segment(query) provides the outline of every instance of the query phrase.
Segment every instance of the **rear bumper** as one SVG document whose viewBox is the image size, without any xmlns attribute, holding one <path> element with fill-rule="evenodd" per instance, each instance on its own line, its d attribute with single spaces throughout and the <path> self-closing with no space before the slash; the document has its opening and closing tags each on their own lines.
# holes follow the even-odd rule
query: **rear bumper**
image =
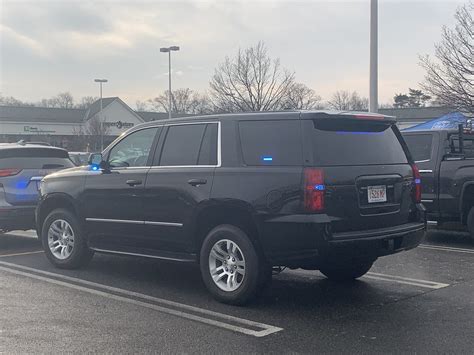
<svg viewBox="0 0 474 355">
<path fill-rule="evenodd" d="M 336 233 L 331 232 L 330 221 L 326 221 L 327 215 L 303 217 L 286 216 L 283 222 L 280 217 L 277 224 L 274 219 L 264 227 L 263 246 L 264 252 L 268 260 L 275 265 L 283 265 L 295 267 L 304 267 L 310 265 L 316 266 L 331 260 L 346 258 L 362 258 L 375 259 L 382 256 L 389 255 L 414 248 L 419 245 L 425 236 L 426 224 L 423 217 L 418 221 L 384 228 Z M 315 218 L 319 220 L 309 220 Z"/>
<path fill-rule="evenodd" d="M 0 206 L 0 230 L 26 230 L 35 228 L 35 210 L 36 206 Z"/>
</svg>

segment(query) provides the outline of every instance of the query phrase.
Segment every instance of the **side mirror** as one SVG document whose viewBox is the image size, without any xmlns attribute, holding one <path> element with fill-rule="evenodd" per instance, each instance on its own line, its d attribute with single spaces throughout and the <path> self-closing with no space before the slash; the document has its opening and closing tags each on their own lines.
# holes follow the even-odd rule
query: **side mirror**
<svg viewBox="0 0 474 355">
<path fill-rule="evenodd" d="M 92 169 L 94 170 L 98 170 L 103 164 L 103 157 L 101 153 L 91 153 L 89 157 L 88 164 L 91 165 Z"/>
</svg>

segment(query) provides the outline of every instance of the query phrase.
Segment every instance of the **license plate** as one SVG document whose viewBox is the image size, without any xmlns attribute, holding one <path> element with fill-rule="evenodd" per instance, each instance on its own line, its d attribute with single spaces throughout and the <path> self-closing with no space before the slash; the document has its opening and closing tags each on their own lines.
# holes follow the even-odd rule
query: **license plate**
<svg viewBox="0 0 474 355">
<path fill-rule="evenodd" d="M 386 186 L 382 185 L 380 186 L 368 186 L 368 203 L 372 203 L 385 202 L 387 201 L 386 190 Z"/>
</svg>

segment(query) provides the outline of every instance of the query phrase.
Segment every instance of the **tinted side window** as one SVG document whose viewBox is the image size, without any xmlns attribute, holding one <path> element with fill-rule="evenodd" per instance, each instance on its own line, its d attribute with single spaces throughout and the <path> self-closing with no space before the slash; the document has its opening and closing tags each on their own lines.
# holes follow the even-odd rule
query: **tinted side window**
<svg viewBox="0 0 474 355">
<path fill-rule="evenodd" d="M 185 124 L 183 125 L 174 125 L 169 127 L 162 150 L 160 162 L 160 166 L 178 166 L 197 165 L 199 153 L 206 127 L 206 124 Z"/>
<path fill-rule="evenodd" d="M 300 121 L 294 120 L 270 120 L 266 121 L 243 121 L 239 122 L 239 126 L 241 146 L 243 157 L 245 164 L 253 166 L 265 165 L 284 166 L 289 166 L 302 165 L 302 155 L 301 134 Z"/>
<path fill-rule="evenodd" d="M 111 167 L 129 167 L 146 166 L 150 150 L 155 136 L 158 131 L 158 127 L 154 127 L 134 132 L 123 139 L 112 148 L 109 154 L 109 158 L 108 160 Z"/>
<path fill-rule="evenodd" d="M 404 138 L 405 142 L 406 142 L 411 154 L 414 161 L 422 161 L 431 159 L 432 145 L 433 136 L 430 134 L 422 134 L 418 135 L 405 135 Z"/>
<path fill-rule="evenodd" d="M 207 124 L 202 142 L 201 144 L 198 161 L 198 165 L 217 165 L 217 150 L 218 128 L 218 123 L 212 124 Z"/>
</svg>

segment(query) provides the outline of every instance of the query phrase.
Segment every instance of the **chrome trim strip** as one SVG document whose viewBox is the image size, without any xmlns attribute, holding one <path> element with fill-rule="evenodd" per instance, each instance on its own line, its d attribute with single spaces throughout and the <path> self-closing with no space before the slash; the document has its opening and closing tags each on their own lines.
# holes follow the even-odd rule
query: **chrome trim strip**
<svg viewBox="0 0 474 355">
<path fill-rule="evenodd" d="M 132 220 L 111 219 L 94 218 L 86 218 L 86 221 L 93 222 L 106 222 L 117 223 L 136 224 L 144 224 L 144 221 Z"/>
<path fill-rule="evenodd" d="M 430 161 L 430 159 L 427 159 L 423 160 L 415 161 L 415 163 L 419 163 L 428 162 Z"/>
<path fill-rule="evenodd" d="M 116 251 L 110 250 L 91 247 L 92 250 L 99 252 L 109 253 L 125 255 L 135 256 L 151 258 L 166 260 L 172 261 L 187 262 L 193 262 L 196 260 L 188 259 L 184 259 L 167 257 L 144 254 L 128 252 Z"/>
<path fill-rule="evenodd" d="M 433 173 L 433 170 L 419 170 L 420 173 Z"/>
<path fill-rule="evenodd" d="M 148 221 L 128 220 L 114 219 L 92 218 L 86 218 L 86 221 L 93 222 L 103 222 L 118 223 L 135 224 L 152 225 L 167 226 L 178 227 L 182 227 L 183 225 L 182 223 L 166 222 Z"/>
<path fill-rule="evenodd" d="M 182 227 L 183 225 L 182 223 L 164 222 L 146 221 L 143 223 L 146 225 L 152 225 L 165 226 Z"/>
<path fill-rule="evenodd" d="M 426 199 L 422 199 L 421 202 L 423 203 L 424 202 L 431 203 L 434 201 L 432 200 Z"/>
</svg>

